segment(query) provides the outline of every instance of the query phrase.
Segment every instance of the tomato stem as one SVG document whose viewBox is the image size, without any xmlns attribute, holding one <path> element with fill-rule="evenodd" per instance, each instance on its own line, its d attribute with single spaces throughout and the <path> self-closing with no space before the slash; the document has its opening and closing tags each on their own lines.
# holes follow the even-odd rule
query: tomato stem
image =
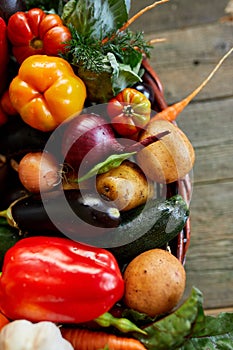
<svg viewBox="0 0 233 350">
<path fill-rule="evenodd" d="M 30 43 L 30 46 L 37 50 L 39 50 L 43 49 L 43 41 L 41 39 L 37 38 L 33 38 Z"/>
</svg>

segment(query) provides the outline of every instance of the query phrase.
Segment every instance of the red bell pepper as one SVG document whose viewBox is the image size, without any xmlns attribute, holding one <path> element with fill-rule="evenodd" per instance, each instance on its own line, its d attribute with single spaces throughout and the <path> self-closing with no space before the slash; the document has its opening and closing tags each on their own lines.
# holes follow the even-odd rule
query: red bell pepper
<svg viewBox="0 0 233 350">
<path fill-rule="evenodd" d="M 124 282 L 118 265 L 112 254 L 104 249 L 85 245 L 65 238 L 37 236 L 22 239 L 6 252 L 0 282 L 0 311 L 12 320 L 25 318 L 33 322 L 38 322 L 44 320 L 65 323 L 77 323 L 89 321 L 108 311 L 116 302 L 122 298 L 124 291 Z"/>
<path fill-rule="evenodd" d="M 65 51 L 65 43 L 71 39 L 71 34 L 67 26 L 64 26 L 60 17 L 56 14 L 47 14 L 42 10 L 38 8 L 34 8 L 26 12 L 19 11 L 13 14 L 9 19 L 7 29 L 9 39 L 12 45 L 12 51 L 17 61 L 21 64 L 25 58 L 35 54 L 43 54 L 55 56 Z"/>
<path fill-rule="evenodd" d="M 0 17 L 0 95 L 6 89 L 7 81 L 7 67 L 9 59 L 9 55 L 7 37 L 7 29 L 6 24 L 3 18 Z"/>
</svg>

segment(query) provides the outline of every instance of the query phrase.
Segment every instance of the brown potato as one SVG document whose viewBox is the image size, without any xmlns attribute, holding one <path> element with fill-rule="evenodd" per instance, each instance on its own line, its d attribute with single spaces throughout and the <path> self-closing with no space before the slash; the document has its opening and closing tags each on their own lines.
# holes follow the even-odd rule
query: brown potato
<svg viewBox="0 0 233 350">
<path fill-rule="evenodd" d="M 108 198 L 112 201 L 114 201 L 118 209 L 122 211 L 129 210 L 138 206 L 145 203 L 153 194 L 153 186 L 152 182 L 148 181 L 146 177 L 137 164 L 128 160 L 124 160 L 118 168 L 114 168 L 103 174 L 97 176 L 96 181 L 96 188 L 98 193 Z"/>
<path fill-rule="evenodd" d="M 178 303 L 183 295 L 185 289 L 186 275 L 184 268 L 180 261 L 172 254 L 162 249 L 152 249 L 141 254 L 131 261 L 124 272 L 125 290 L 124 301 L 127 306 L 138 311 L 146 314 L 152 317 L 171 311 Z"/>
<path fill-rule="evenodd" d="M 166 130 L 170 131 L 169 135 L 164 136 L 161 140 L 146 147 L 137 154 L 137 160 L 139 165 L 145 173 L 147 177 L 156 182 L 163 183 L 170 183 L 182 178 L 192 169 L 195 159 L 195 153 L 192 144 L 182 130 L 170 122 L 163 120 L 153 120 L 148 125 L 146 129 L 142 134 L 140 138 L 141 140 L 151 135 L 155 135 Z"/>
</svg>

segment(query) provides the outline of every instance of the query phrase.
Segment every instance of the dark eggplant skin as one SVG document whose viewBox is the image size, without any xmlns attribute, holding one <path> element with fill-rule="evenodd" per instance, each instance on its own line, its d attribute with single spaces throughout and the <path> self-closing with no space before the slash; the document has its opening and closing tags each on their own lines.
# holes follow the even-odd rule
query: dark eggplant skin
<svg viewBox="0 0 233 350">
<path fill-rule="evenodd" d="M 11 15 L 19 11 L 25 11 L 26 9 L 26 7 L 23 1 L 19 0 L 1 0 L 0 3 L 0 16 L 7 22 Z"/>
<path fill-rule="evenodd" d="M 51 192 L 47 197 L 42 199 L 40 195 L 31 195 L 20 199 L 13 204 L 10 208 L 10 213 L 13 220 L 12 224 L 20 230 L 22 234 L 28 233 L 31 234 L 38 234 L 59 233 L 74 237 L 77 241 L 81 238 L 91 237 L 109 228 L 113 228 L 119 226 L 120 222 L 120 212 L 113 206 L 111 202 L 108 203 L 96 194 L 86 190 L 71 190 L 65 190 L 64 194 L 59 191 Z M 69 210 L 64 206 L 64 199 L 67 201 Z M 72 219 L 75 213 L 75 221 Z"/>
<path fill-rule="evenodd" d="M 146 98 L 150 101 L 152 106 L 154 105 L 155 101 L 154 94 L 153 90 L 150 85 L 143 82 L 139 82 L 132 86 L 132 88 L 133 88 L 140 92 L 144 94 Z"/>
<path fill-rule="evenodd" d="M 42 132 L 31 127 L 21 120 L 20 116 L 16 116 L 11 118 L 11 120 L 2 126 L 0 128 L 0 154 L 2 154 L 8 158 L 14 158 L 18 157 L 20 158 L 29 152 L 34 151 L 39 151 L 43 150 L 46 143 L 51 133 Z"/>
<path fill-rule="evenodd" d="M 11 165 L 9 161 L 6 161 L 8 162 L 3 165 L 5 166 L 0 167 L 0 210 L 3 210 L 7 208 L 16 200 L 22 197 L 23 196 L 30 194 L 29 193 L 24 187 L 20 181 L 19 178 L 17 171 L 14 170 Z"/>
</svg>

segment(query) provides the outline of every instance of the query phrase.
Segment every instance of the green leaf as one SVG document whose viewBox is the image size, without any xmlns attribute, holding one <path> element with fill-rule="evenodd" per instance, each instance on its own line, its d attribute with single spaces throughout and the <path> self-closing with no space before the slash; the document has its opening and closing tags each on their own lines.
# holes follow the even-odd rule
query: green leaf
<svg viewBox="0 0 233 350">
<path fill-rule="evenodd" d="M 125 0 L 70 0 L 64 5 L 63 11 L 62 18 L 65 24 L 72 24 L 81 35 L 88 37 L 90 37 L 96 40 L 101 40 L 112 35 L 112 33 L 117 31 L 128 19 L 128 14 L 126 5 Z"/>
<path fill-rule="evenodd" d="M 200 338 L 194 338 L 189 340 L 185 345 L 178 349 L 176 350 L 200 350 L 198 349 L 205 350 L 233 350 L 233 332 L 232 332 L 216 336 Z"/>
<path fill-rule="evenodd" d="M 204 328 L 197 330 L 192 334 L 192 338 L 187 341 L 180 349 L 181 350 L 203 349 L 206 350 L 216 349 L 221 350 L 233 350 L 233 313 L 220 313 L 217 317 L 211 316 L 205 316 L 204 323 Z"/>
<path fill-rule="evenodd" d="M 75 181 L 79 183 L 97 174 L 101 174 L 106 172 L 110 170 L 111 169 L 116 168 L 126 159 L 137 153 L 135 152 L 128 152 L 130 153 L 116 154 L 110 155 L 107 159 L 102 162 L 97 164 L 88 172 L 86 174 Z"/>
<path fill-rule="evenodd" d="M 78 76 L 84 81 L 88 91 L 88 98 L 92 101 L 100 103 L 105 103 L 109 101 L 112 97 L 117 95 L 121 91 L 125 88 L 133 85 L 137 82 L 142 80 L 139 74 L 141 66 L 141 60 L 137 62 L 137 66 L 133 69 L 128 65 L 123 64 L 118 62 L 114 54 L 109 51 L 106 56 L 102 60 L 102 67 L 104 71 L 98 73 L 87 69 L 86 66 L 79 65 L 77 68 Z M 99 83 L 101 80 L 101 90 L 99 84 Z M 91 65 L 91 60 L 89 60 L 89 61 Z"/>
<path fill-rule="evenodd" d="M 4 256 L 8 249 L 12 247 L 20 238 L 18 234 L 18 230 L 10 226 L 5 218 L 1 217 L 0 218 L 0 268 L 2 267 Z"/>
<path fill-rule="evenodd" d="M 126 87 L 134 85 L 136 82 L 141 81 L 141 77 L 137 74 L 140 70 L 141 62 L 142 61 L 138 62 L 138 65 L 133 71 L 129 65 L 122 64 L 118 63 L 115 57 L 112 53 L 108 54 L 109 61 L 112 67 L 113 71 L 111 78 L 112 82 L 112 86 L 113 94 L 116 95 Z"/>
<path fill-rule="evenodd" d="M 139 339 L 143 343 L 147 349 L 152 350 L 166 350 L 171 349 L 173 350 L 182 345 L 183 345 L 186 340 L 186 337 L 189 337 L 196 322 L 199 318 L 201 324 L 203 321 L 202 294 L 197 288 L 193 288 L 190 296 L 182 306 L 172 313 L 158 321 L 147 327 L 143 329 L 147 332 L 147 336 L 135 334 L 135 338 Z"/>
</svg>

